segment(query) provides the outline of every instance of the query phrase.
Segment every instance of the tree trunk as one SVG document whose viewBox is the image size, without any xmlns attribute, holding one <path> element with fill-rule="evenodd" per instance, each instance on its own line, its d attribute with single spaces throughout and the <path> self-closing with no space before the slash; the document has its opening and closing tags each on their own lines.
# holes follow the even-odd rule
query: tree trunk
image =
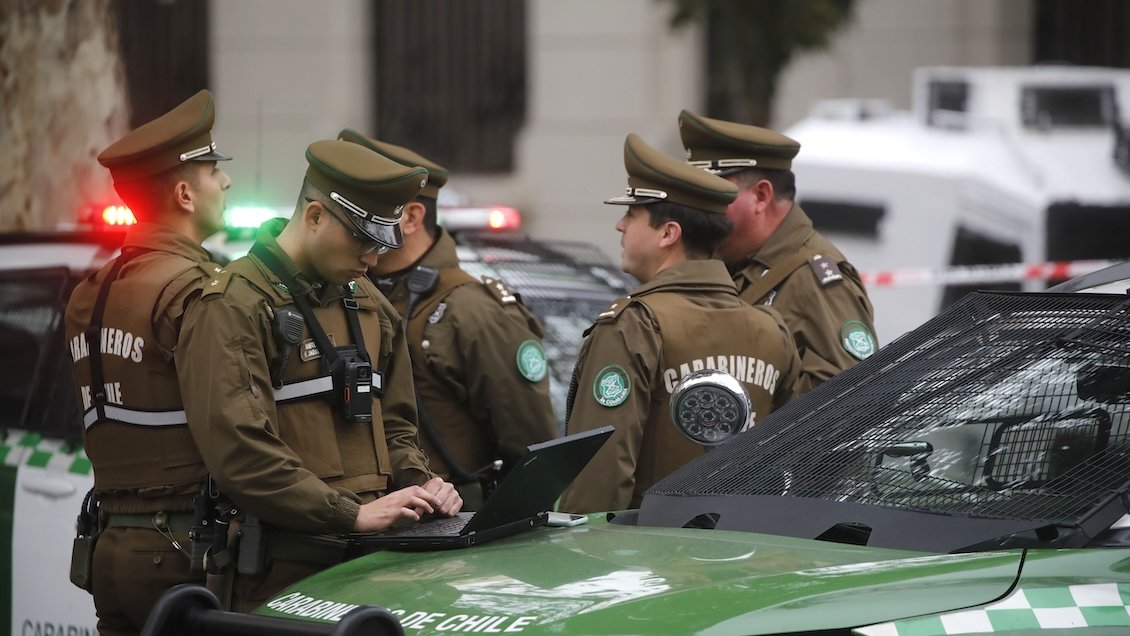
<svg viewBox="0 0 1130 636">
<path fill-rule="evenodd" d="M 108 0 L 0 0 L 0 149 L 0 231 L 42 230 L 77 221 L 92 206 L 116 201 L 109 172 L 96 163 L 97 153 L 128 131 L 128 99 L 121 62 L 117 30 Z"/>
</svg>

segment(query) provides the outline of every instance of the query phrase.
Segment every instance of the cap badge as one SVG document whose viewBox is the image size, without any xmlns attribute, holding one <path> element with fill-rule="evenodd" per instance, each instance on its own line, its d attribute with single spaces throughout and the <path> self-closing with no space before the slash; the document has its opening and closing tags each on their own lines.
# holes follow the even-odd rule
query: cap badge
<svg viewBox="0 0 1130 636">
<path fill-rule="evenodd" d="M 212 141 L 209 145 L 188 151 L 179 155 L 180 161 L 184 162 L 209 153 L 216 149 L 216 143 Z"/>
<path fill-rule="evenodd" d="M 355 204 L 336 192 L 330 192 L 329 196 L 333 200 L 353 214 L 363 219 L 368 220 L 370 215 L 366 210 Z"/>
</svg>

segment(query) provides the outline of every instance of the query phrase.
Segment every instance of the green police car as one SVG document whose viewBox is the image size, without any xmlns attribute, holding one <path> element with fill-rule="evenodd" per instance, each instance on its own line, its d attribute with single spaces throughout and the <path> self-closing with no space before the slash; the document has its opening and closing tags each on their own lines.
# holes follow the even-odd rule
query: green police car
<svg viewBox="0 0 1130 636">
<path fill-rule="evenodd" d="M 979 292 L 684 467 L 651 488 L 639 510 L 590 515 L 581 526 L 535 528 L 515 536 L 464 549 L 426 552 L 374 551 L 291 586 L 256 611 L 261 617 L 306 621 L 311 629 L 326 628 L 360 605 L 386 607 L 407 634 L 799 634 L 881 636 L 924 636 L 948 634 L 1130 634 L 1130 299 L 1124 294 Z M 689 436 L 702 438 L 702 427 L 720 428 L 707 400 L 681 401 L 675 417 Z"/>
</svg>

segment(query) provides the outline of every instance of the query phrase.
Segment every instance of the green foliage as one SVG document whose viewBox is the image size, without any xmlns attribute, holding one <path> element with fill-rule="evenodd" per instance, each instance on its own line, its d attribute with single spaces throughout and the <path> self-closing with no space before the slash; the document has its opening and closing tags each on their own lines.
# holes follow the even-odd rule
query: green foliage
<svg viewBox="0 0 1130 636">
<path fill-rule="evenodd" d="M 769 122 L 772 101 L 780 74 L 797 53 L 826 48 L 837 31 L 851 21 L 854 0 L 662 0 L 671 6 L 669 22 L 674 30 L 695 22 L 705 23 L 707 40 L 708 89 L 707 114 L 715 117 L 764 125 Z"/>
</svg>

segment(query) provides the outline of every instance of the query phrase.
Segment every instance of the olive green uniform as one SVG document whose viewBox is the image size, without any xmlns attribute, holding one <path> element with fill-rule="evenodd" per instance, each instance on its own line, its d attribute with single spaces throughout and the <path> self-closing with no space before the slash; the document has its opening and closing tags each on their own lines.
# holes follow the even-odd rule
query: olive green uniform
<svg viewBox="0 0 1130 636">
<path fill-rule="evenodd" d="M 734 375 L 750 394 L 755 422 L 789 400 L 800 367 L 794 342 L 775 311 L 742 303 L 721 261 L 699 260 L 685 262 L 667 269 L 601 314 L 587 333 L 576 366 L 576 388 L 571 400 L 568 433 L 580 432 L 611 424 L 617 430 L 562 496 L 558 508 L 571 512 L 589 512 L 639 507 L 646 490 L 675 469 L 705 452 L 702 448 L 684 437 L 672 422 L 668 409 L 669 397 L 679 379 L 700 368 L 720 369 Z"/>
<path fill-rule="evenodd" d="M 473 510 L 482 498 L 478 480 L 491 476 L 488 469 L 497 458 L 504 461 L 504 470 L 525 456 L 526 446 L 555 437 L 556 423 L 549 398 L 548 369 L 541 343 L 543 331 L 537 320 L 501 282 L 488 279 L 480 281 L 459 269 L 454 240 L 441 227 L 434 244 L 416 265 L 433 268 L 440 272 L 439 282 L 431 293 L 417 300 L 405 322 L 415 384 L 429 421 L 421 413 L 420 440 L 434 471 L 458 486 L 467 510 Z M 375 280 L 399 312 L 407 312 L 410 296 L 407 284 L 407 271 Z M 425 427 L 429 424 L 459 468 L 452 470 Z"/>
<path fill-rule="evenodd" d="M 312 549 L 305 555 L 300 536 L 297 548 L 273 554 L 273 547 L 283 543 L 271 537 L 301 535 L 350 532 L 361 505 L 400 487 L 423 484 L 434 476 L 417 444 L 416 415 L 412 381 L 406 372 L 383 376 L 384 396 L 374 395 L 372 423 L 350 423 L 330 401 L 329 382 L 307 324 L 298 347 L 288 347 L 286 369 L 278 373 L 284 351 L 272 334 L 272 317 L 281 309 L 294 309 L 292 293 L 304 293 L 325 333 L 339 346 L 352 342 L 344 309 L 342 287 L 311 283 L 273 239 L 286 223 L 280 220 L 266 224 L 258 239 L 283 265 L 302 289 L 288 290 L 254 253 L 231 263 L 226 274 L 207 283 L 200 301 L 185 316 L 182 339 L 190 348 L 178 364 L 188 419 L 200 451 L 221 491 L 240 509 L 262 520 L 270 563 L 263 577 L 239 577 L 236 596 L 249 608 L 281 588 L 327 564 L 321 553 Z M 395 310 L 367 279 L 352 284 L 357 314 L 374 371 L 408 369 L 410 362 Z M 272 386 L 272 369 L 283 386 L 277 390 Z"/>
<path fill-rule="evenodd" d="M 874 336 L 873 310 L 858 273 L 838 249 L 814 229 L 812 222 L 798 205 L 794 205 L 762 248 L 744 262 L 730 269 L 742 299 L 749 303 L 769 305 L 778 311 L 794 336 L 801 359 L 801 392 L 805 392 L 874 353 L 878 346 Z"/>
<path fill-rule="evenodd" d="M 183 350 L 180 325 L 186 307 L 205 283 L 221 271 L 204 249 L 187 237 L 157 225 L 145 224 L 133 227 L 126 236 L 120 256 L 80 283 L 72 293 L 65 315 L 66 340 L 74 365 L 74 377 L 84 409 L 85 447 L 93 467 L 96 493 L 109 526 L 99 536 L 92 563 L 92 590 L 99 619 L 98 628 L 102 634 L 137 633 L 160 594 L 177 583 L 203 582 L 203 578 L 189 574 L 189 560 L 174 547 L 173 539 L 187 549 L 193 497 L 199 491 L 207 472 L 186 423 L 174 362 Z M 125 264 L 114 279 L 107 297 L 101 331 L 103 380 L 107 401 L 100 414 L 92 398 L 91 347 L 84 331 L 90 323 L 97 296 L 115 263 L 125 258 Z M 153 518 L 167 520 L 161 528 L 154 527 Z"/>
</svg>

